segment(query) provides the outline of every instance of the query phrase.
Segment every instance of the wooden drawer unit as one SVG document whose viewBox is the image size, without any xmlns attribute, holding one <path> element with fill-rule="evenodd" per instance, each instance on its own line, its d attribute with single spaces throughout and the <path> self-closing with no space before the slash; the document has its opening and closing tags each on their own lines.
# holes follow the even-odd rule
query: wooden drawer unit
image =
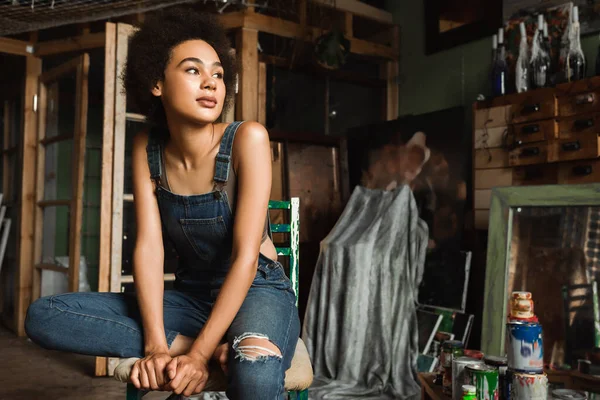
<svg viewBox="0 0 600 400">
<path fill-rule="evenodd" d="M 498 127 L 504 127 L 508 124 L 511 113 L 511 106 L 509 105 L 507 106 L 499 106 L 479 109 L 474 111 L 474 128 L 475 130 L 487 128 L 488 129 Z"/>
<path fill-rule="evenodd" d="M 535 165 L 513 168 L 513 178 L 512 182 L 514 186 L 529 185 L 537 185 L 556 184 L 558 181 L 558 164 L 538 164 L 540 165 Z"/>
<path fill-rule="evenodd" d="M 508 129 L 505 125 L 501 127 L 496 127 L 479 129 L 475 130 L 474 143 L 474 147 L 477 149 L 484 149 L 500 147 L 504 147 L 505 137 L 508 133 Z"/>
<path fill-rule="evenodd" d="M 548 140 L 555 138 L 558 128 L 557 122 L 553 119 L 540 121 L 529 123 L 511 125 L 509 132 L 509 141 L 517 145 Z"/>
<path fill-rule="evenodd" d="M 530 92 L 523 93 L 515 98 L 516 102 L 512 107 L 511 111 L 511 123 L 518 124 L 527 122 L 554 118 L 557 114 L 556 98 L 552 89 L 541 89 Z"/>
<path fill-rule="evenodd" d="M 543 142 L 529 143 L 517 147 L 509 152 L 508 159 L 509 166 L 519 166 L 548 163 L 548 145 L 547 141 L 541 141 Z"/>
<path fill-rule="evenodd" d="M 577 162 L 570 162 L 557 164 L 558 166 L 558 183 L 563 184 L 574 184 L 593 183 L 600 182 L 600 160 L 584 160 Z"/>
<path fill-rule="evenodd" d="M 548 158 L 549 162 L 567 161 L 596 158 L 600 155 L 598 136 L 595 132 L 588 132 L 580 135 L 576 138 L 558 139 L 552 142 L 549 147 Z"/>
<path fill-rule="evenodd" d="M 557 137 L 560 139 L 564 139 L 577 138 L 583 134 L 592 133 L 600 133 L 600 113 L 593 113 L 591 114 L 587 114 L 561 119 L 558 124 L 558 133 Z"/>
<path fill-rule="evenodd" d="M 490 189 L 494 187 L 512 186 L 512 176 L 513 170 L 510 168 L 499 168 L 495 169 L 477 170 L 475 174 L 475 181 L 474 183 L 475 189 Z"/>
<path fill-rule="evenodd" d="M 600 89 L 595 89 L 597 90 L 578 93 L 574 93 L 564 96 L 558 97 L 559 116 L 565 117 L 583 114 L 596 111 L 600 111 Z"/>
<path fill-rule="evenodd" d="M 474 163 L 475 168 L 479 169 L 500 168 L 508 166 L 508 151 L 502 148 L 494 148 L 490 149 L 479 149 L 475 150 Z"/>
</svg>

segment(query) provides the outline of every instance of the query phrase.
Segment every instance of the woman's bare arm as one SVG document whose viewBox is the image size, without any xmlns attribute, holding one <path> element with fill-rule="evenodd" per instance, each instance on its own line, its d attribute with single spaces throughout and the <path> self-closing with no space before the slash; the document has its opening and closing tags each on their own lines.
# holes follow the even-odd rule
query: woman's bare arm
<svg viewBox="0 0 600 400">
<path fill-rule="evenodd" d="M 133 257 L 133 272 L 136 291 L 143 324 L 145 353 L 168 353 L 169 349 L 166 340 L 163 319 L 163 307 L 164 285 L 163 277 L 164 261 L 164 253 L 160 215 L 154 189 L 154 184 L 151 180 L 147 157 L 146 148 L 148 141 L 148 133 L 140 133 L 134 138 L 132 164 L 137 235 Z"/>
<path fill-rule="evenodd" d="M 270 144 L 267 131 L 261 124 L 254 122 L 247 122 L 239 127 L 234 144 L 236 159 L 235 167 L 238 177 L 238 187 L 233 237 L 232 263 L 231 268 L 219 293 L 212 311 L 201 332 L 191 348 L 190 355 L 199 356 L 206 361 L 210 358 L 242 305 L 256 273 L 261 242 L 271 188 L 271 163 Z"/>
</svg>

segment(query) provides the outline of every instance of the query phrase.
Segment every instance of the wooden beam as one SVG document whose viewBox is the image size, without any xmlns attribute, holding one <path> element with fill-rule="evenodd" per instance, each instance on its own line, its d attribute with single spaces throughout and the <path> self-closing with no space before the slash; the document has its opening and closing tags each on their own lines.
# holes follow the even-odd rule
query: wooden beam
<svg viewBox="0 0 600 400">
<path fill-rule="evenodd" d="M 79 58 L 76 57 L 64 63 L 45 72 L 40 75 L 40 81 L 46 83 L 44 82 L 54 81 L 67 74 L 71 73 L 77 69 L 80 62 Z"/>
<path fill-rule="evenodd" d="M 35 45 L 35 49 L 34 54 L 39 57 L 62 53 L 85 50 L 104 47 L 105 43 L 105 32 L 101 32 L 97 33 L 90 33 L 68 38 L 56 40 L 39 42 Z"/>
<path fill-rule="evenodd" d="M 258 82 L 258 94 L 257 98 L 258 112 L 258 122 L 265 126 L 266 126 L 267 114 L 267 68 L 265 62 L 260 62 L 259 65 L 258 75 L 259 73 Z"/>
<path fill-rule="evenodd" d="M 0 53 L 6 53 L 15 55 L 26 56 L 30 55 L 33 51 L 33 45 L 28 42 L 4 37 L 0 37 Z"/>
<path fill-rule="evenodd" d="M 110 292 L 120 292 L 121 284 L 122 250 L 123 212 L 124 173 L 125 151 L 126 121 L 126 95 L 120 90 L 115 91 L 115 101 L 113 149 L 112 202 L 111 228 L 112 234 L 110 256 L 111 254 L 110 267 Z M 117 24 L 116 47 L 116 64 L 115 71 L 118 76 L 124 68 L 127 56 L 129 35 L 132 33 L 131 26 L 119 23 Z"/>
<path fill-rule="evenodd" d="M 85 155 L 87 131 L 88 99 L 88 81 L 90 60 L 89 54 L 85 53 L 79 57 L 80 64 L 77 70 L 77 89 L 75 107 L 75 136 L 73 146 L 73 167 L 72 184 L 73 196 L 70 211 L 69 266 L 69 290 L 75 292 L 79 290 L 79 270 L 81 250 L 81 233 L 83 221 L 84 173 L 85 165 Z"/>
<path fill-rule="evenodd" d="M 235 12 L 220 14 L 218 17 L 219 23 L 227 30 L 239 29 L 239 28 L 243 27 L 244 23 L 244 11 Z"/>
<path fill-rule="evenodd" d="M 33 255 L 34 263 L 38 264 L 42 263 L 43 243 L 43 230 L 44 212 L 45 208 L 60 200 L 46 200 L 47 204 L 43 204 L 46 175 L 45 174 L 45 160 L 46 151 L 45 146 L 41 142 L 46 136 L 48 116 L 47 111 L 48 97 L 50 97 L 50 101 L 58 102 L 60 88 L 56 82 L 49 86 L 44 82 L 40 80 L 39 90 L 38 111 L 37 141 L 36 180 L 35 190 L 36 192 L 36 206 L 34 218 L 34 244 Z M 36 267 L 33 272 L 31 302 L 35 301 L 40 297 L 41 289 L 42 272 L 40 268 Z M 52 117 L 57 117 L 58 107 L 54 107 L 54 112 L 49 115 Z M 56 119 L 51 117 L 51 121 Z"/>
<path fill-rule="evenodd" d="M 239 30 L 236 41 L 236 52 L 239 56 L 241 61 L 241 67 L 239 73 L 239 90 L 236 102 L 236 118 L 239 120 L 250 120 L 254 121 L 258 120 L 258 107 L 257 103 L 258 81 L 258 52 L 257 48 L 258 42 L 258 31 L 254 29 L 243 28 Z M 255 16 L 261 14 L 251 14 Z"/>
<path fill-rule="evenodd" d="M 322 29 L 314 27 L 307 27 L 308 33 L 308 37 L 300 24 L 261 14 L 255 13 L 243 16 L 243 24 L 244 28 L 288 38 L 307 40 L 313 40 L 323 34 Z M 349 38 L 350 42 L 350 51 L 353 53 L 366 56 L 397 60 L 399 56 L 398 50 L 392 47 L 355 38 Z"/>
<path fill-rule="evenodd" d="M 100 224 L 98 292 L 109 292 L 110 260 L 111 225 L 113 156 L 115 96 L 117 90 L 116 70 L 116 24 L 106 22 L 105 66 L 104 77 L 104 106 L 102 150 Z M 103 366 L 106 368 L 106 359 Z"/>
<path fill-rule="evenodd" d="M 391 13 L 369 5 L 357 0 L 310 0 L 311 2 L 325 6 L 335 8 L 339 10 L 344 11 L 383 23 L 393 25 L 393 16 Z"/>
<path fill-rule="evenodd" d="M 27 308 L 31 301 L 33 254 L 33 218 L 35 211 L 35 175 L 37 136 L 37 129 L 36 110 L 34 110 L 34 98 L 37 94 L 39 79 L 42 69 L 41 59 L 30 55 L 26 60 L 26 70 L 23 127 L 23 142 L 21 177 L 21 193 L 20 222 L 18 238 L 19 243 L 18 258 L 18 270 L 16 275 L 15 298 L 15 326 L 19 336 L 25 336 L 24 323 Z"/>
<path fill-rule="evenodd" d="M 112 191 L 113 156 L 115 98 L 116 84 L 116 44 L 117 36 L 115 23 L 107 22 L 105 26 L 105 32 L 104 87 L 103 130 L 101 164 L 101 185 L 100 218 L 99 256 L 98 275 L 98 292 L 109 292 L 111 239 Z M 95 357 L 95 376 L 106 376 L 108 358 L 104 357 Z"/>
</svg>

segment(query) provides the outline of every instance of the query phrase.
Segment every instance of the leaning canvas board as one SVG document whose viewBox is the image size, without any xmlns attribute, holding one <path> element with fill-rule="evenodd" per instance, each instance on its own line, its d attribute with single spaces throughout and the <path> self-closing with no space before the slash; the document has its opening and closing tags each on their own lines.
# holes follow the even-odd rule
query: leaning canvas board
<svg viewBox="0 0 600 400">
<path fill-rule="evenodd" d="M 443 318 L 443 316 L 432 312 L 420 309 L 417 309 L 417 316 L 419 336 L 419 352 L 423 354 L 427 354 L 441 323 Z"/>
</svg>

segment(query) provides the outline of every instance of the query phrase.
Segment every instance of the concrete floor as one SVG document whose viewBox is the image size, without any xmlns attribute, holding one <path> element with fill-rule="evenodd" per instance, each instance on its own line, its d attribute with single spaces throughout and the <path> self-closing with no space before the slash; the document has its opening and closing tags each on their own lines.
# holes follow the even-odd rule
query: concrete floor
<svg viewBox="0 0 600 400">
<path fill-rule="evenodd" d="M 94 377 L 94 357 L 63 353 L 40 348 L 26 338 L 20 338 L 0 325 L 0 400 L 54 400 L 81 399 L 92 400 L 125 399 L 125 385 L 115 380 L 111 377 Z"/>
<path fill-rule="evenodd" d="M 94 371 L 95 361 L 94 357 L 71 354 L 42 349 L 26 338 L 20 338 L 0 324 L 0 400 L 110 400 L 114 399 L 125 400 L 125 384 L 117 381 L 112 377 L 94 377 Z M 168 392 L 152 392 L 144 396 L 144 400 L 161 400 L 170 396 Z M 205 393 L 194 397 L 194 399 L 222 399 L 217 394 Z"/>
</svg>

